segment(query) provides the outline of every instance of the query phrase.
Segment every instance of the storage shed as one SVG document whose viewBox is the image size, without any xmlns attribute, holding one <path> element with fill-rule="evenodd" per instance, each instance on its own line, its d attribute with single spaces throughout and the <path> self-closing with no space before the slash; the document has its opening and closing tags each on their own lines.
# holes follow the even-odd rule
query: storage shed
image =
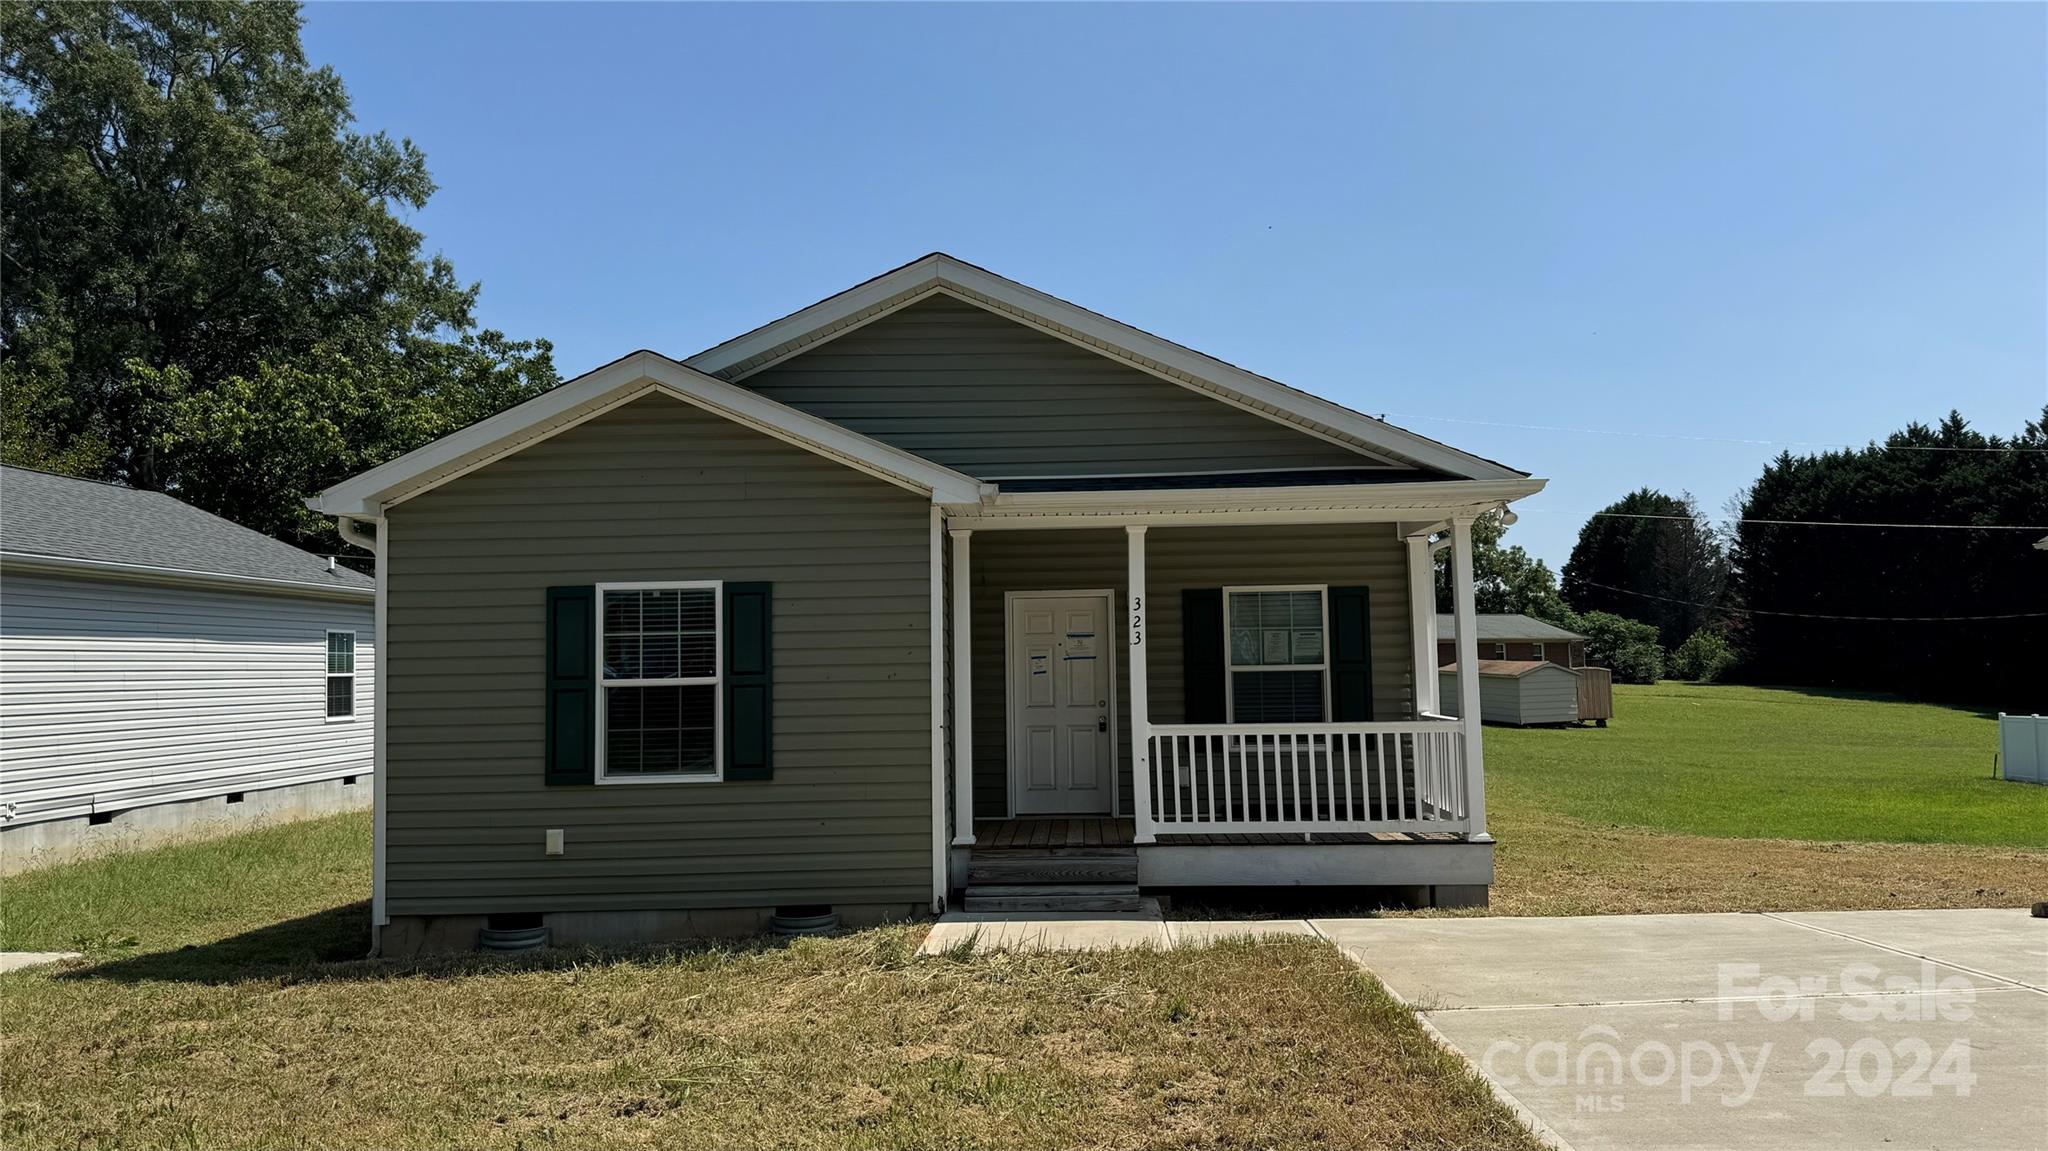
<svg viewBox="0 0 2048 1151">
<path fill-rule="evenodd" d="M 1482 722 L 1524 726 L 1578 722 L 1579 673 L 1548 661 L 1520 660 L 1481 660 L 1478 664 L 1480 688 L 1480 711 Z M 1447 712 L 1464 715 L 1459 703 L 1457 667 L 1456 663 L 1440 668 L 1441 699 Z"/>
</svg>

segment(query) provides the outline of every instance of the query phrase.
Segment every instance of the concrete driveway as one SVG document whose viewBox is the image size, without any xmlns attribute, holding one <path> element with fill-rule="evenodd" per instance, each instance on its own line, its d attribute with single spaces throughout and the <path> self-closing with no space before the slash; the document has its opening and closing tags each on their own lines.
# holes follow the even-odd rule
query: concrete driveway
<svg viewBox="0 0 2048 1151">
<path fill-rule="evenodd" d="M 1572 1148 L 2048 1148 L 2048 923 L 2018 910 L 1953 910 L 1598 917 L 1314 920 L 1309 927 L 1340 946 L 1413 1005 L 1555 1143 Z"/>
</svg>

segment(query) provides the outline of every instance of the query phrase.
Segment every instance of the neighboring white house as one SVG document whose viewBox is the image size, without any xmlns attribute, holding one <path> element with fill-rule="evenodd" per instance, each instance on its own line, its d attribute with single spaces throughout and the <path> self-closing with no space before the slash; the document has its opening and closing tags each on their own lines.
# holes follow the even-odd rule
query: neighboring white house
<svg viewBox="0 0 2048 1151">
<path fill-rule="evenodd" d="M 205 822 L 321 812 L 368 805 L 373 758 L 374 583 L 366 576 L 160 494 L 9 467 L 0 470 L 0 872 L 8 873 L 110 846 L 138 846 Z"/>
</svg>

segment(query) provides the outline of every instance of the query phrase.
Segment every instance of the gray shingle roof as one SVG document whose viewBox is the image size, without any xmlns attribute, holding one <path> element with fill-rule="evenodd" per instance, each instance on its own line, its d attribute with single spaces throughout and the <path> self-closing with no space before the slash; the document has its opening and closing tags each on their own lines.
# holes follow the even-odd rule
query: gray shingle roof
<svg viewBox="0 0 2048 1151">
<path fill-rule="evenodd" d="M 330 572 L 327 560 L 162 494 L 13 467 L 0 467 L 0 549 L 9 554 L 138 566 L 165 571 L 288 582 L 335 589 L 371 591 L 375 583 L 364 574 L 342 566 Z"/>
<path fill-rule="evenodd" d="M 1522 614 L 1494 614 L 1480 613 L 1476 617 L 1479 642 L 1533 641 L 1540 642 L 1584 640 L 1585 636 Z M 1452 614 L 1438 614 L 1438 634 L 1442 639 L 1455 635 L 1455 620 Z"/>
</svg>

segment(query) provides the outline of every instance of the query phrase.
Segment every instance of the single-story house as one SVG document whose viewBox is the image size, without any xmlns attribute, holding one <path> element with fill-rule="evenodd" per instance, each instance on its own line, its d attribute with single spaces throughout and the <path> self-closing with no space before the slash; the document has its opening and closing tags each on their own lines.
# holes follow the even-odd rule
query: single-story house
<svg viewBox="0 0 2048 1151">
<path fill-rule="evenodd" d="M 374 582 L 364 575 L 161 494 L 7 466 L 0 470 L 0 870 L 11 872 L 111 847 L 139 846 L 210 824 L 366 807 L 372 790 L 375 651 Z"/>
<path fill-rule="evenodd" d="M 1400 885 L 1447 904 L 1482 901 L 1492 877 L 1479 718 L 1439 712 L 1431 544 L 1452 540 L 1458 617 L 1474 618 L 1468 538 L 1474 517 L 1541 490 L 1544 481 L 1244 370 L 948 256 L 934 253 L 682 360 L 641 350 L 326 491 L 310 503 L 374 550 L 389 691 L 380 694 L 373 914 L 384 953 L 474 946 L 481 928 L 546 925 L 560 943 L 750 931 L 782 910 L 831 908 L 848 924 L 966 908 L 1134 907 L 1139 889 L 1241 884 Z"/>
<path fill-rule="evenodd" d="M 1482 613 L 1477 616 L 1478 648 L 1481 659 L 1499 661 L 1545 661 L 1571 668 L 1585 667 L 1585 635 L 1522 614 L 1506 613 Z M 1440 665 L 1448 665 L 1457 659 L 1454 616 L 1448 614 L 1438 614 L 1438 659 Z"/>
<path fill-rule="evenodd" d="M 1480 711 L 1482 722 L 1523 726 L 1577 723 L 1579 719 L 1580 673 L 1550 661 L 1482 659 L 1478 661 Z M 1459 668 L 1455 663 L 1440 669 L 1440 692 L 1445 708 L 1462 715 Z"/>
</svg>

